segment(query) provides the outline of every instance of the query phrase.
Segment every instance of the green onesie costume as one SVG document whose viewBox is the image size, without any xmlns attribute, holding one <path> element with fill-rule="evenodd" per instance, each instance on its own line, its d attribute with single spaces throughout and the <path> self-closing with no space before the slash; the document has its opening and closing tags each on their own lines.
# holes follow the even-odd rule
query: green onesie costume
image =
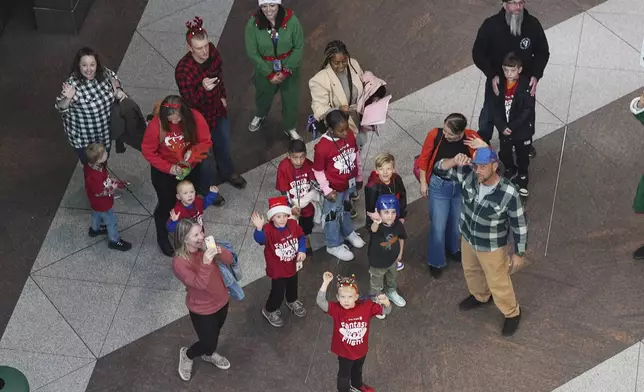
<svg viewBox="0 0 644 392">
<path fill-rule="evenodd" d="M 272 104 L 273 98 L 277 91 L 281 91 L 282 107 L 282 123 L 284 131 L 294 130 L 297 126 L 297 120 L 298 114 L 300 69 L 304 44 L 304 33 L 299 21 L 291 9 L 284 9 L 285 15 L 282 23 L 277 30 L 278 35 L 276 48 L 274 46 L 270 29 L 259 30 L 255 14 L 251 17 L 247 24 L 245 32 L 245 44 L 247 53 L 255 67 L 254 83 L 256 90 L 256 117 L 266 117 Z M 271 84 L 270 80 L 278 74 L 273 69 L 273 65 L 276 55 L 281 62 L 282 73 L 288 76 L 281 84 Z"/>
</svg>

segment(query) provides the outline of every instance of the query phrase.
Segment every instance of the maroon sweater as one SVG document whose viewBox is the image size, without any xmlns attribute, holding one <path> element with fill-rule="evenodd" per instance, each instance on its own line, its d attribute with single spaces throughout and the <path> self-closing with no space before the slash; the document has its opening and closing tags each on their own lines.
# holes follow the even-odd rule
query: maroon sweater
<svg viewBox="0 0 644 392">
<path fill-rule="evenodd" d="M 204 252 L 200 250 L 194 253 L 190 254 L 188 259 L 177 256 L 173 258 L 173 269 L 175 276 L 187 287 L 186 304 L 190 312 L 202 315 L 207 315 L 214 314 L 228 303 L 229 299 L 228 289 L 225 286 L 221 272 L 215 261 L 219 261 L 225 264 L 231 264 L 233 261 L 232 253 L 222 247 L 221 252 L 211 264 L 207 265 L 203 264 L 203 256 Z"/>
</svg>

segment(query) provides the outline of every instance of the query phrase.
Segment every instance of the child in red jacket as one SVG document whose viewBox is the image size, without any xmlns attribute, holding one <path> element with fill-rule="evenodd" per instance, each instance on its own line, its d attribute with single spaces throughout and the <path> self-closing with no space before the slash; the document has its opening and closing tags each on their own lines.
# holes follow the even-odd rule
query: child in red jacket
<svg viewBox="0 0 644 392">
<path fill-rule="evenodd" d="M 209 192 L 205 197 L 197 196 L 194 185 L 189 180 L 182 180 L 177 185 L 177 201 L 174 208 L 170 212 L 170 217 L 167 222 L 166 227 L 169 232 L 174 232 L 179 221 L 188 218 L 196 220 L 203 227 L 203 222 L 202 217 L 204 210 L 214 203 L 218 196 L 219 188 L 213 185 L 209 188 Z"/>
<path fill-rule="evenodd" d="M 298 278 L 297 273 L 306 257 L 306 241 L 304 232 L 295 219 L 290 219 L 291 209 L 288 205 L 286 197 L 281 196 L 269 199 L 269 209 L 267 213 L 268 223 L 256 211 L 252 214 L 251 219 L 256 228 L 254 232 L 254 238 L 257 243 L 264 246 L 264 253 L 266 265 L 266 274 L 271 280 L 271 290 L 265 308 L 261 310 L 263 315 L 273 327 L 280 327 L 284 325 L 284 321 L 280 316 L 279 310 L 285 297 L 287 306 L 297 317 L 304 317 L 307 313 L 303 305 L 298 299 Z"/>
<path fill-rule="evenodd" d="M 107 234 L 109 239 L 108 246 L 111 249 L 126 251 L 131 249 L 132 245 L 128 242 L 121 239 L 117 226 L 116 217 L 113 209 L 114 199 L 114 190 L 118 188 L 124 188 L 127 184 L 118 180 L 113 179 L 109 176 L 107 168 L 105 164 L 108 158 L 108 154 L 104 145 L 97 143 L 92 143 L 86 148 L 85 152 L 87 160 L 83 167 L 85 183 L 85 187 L 92 211 L 91 216 L 91 226 L 88 233 L 90 237 L 95 237 L 103 234 Z"/>
</svg>

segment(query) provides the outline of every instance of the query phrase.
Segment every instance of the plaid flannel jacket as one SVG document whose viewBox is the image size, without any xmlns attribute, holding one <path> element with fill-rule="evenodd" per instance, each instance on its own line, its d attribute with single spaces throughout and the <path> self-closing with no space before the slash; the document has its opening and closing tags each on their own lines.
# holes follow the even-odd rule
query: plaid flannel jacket
<svg viewBox="0 0 644 392">
<path fill-rule="evenodd" d="M 212 130 L 215 125 L 218 117 L 227 117 L 227 112 L 221 101 L 222 98 L 226 98 L 226 91 L 223 80 L 221 56 L 213 43 L 209 43 L 209 59 L 202 64 L 196 62 L 189 51 L 179 62 L 175 70 L 175 79 L 182 98 L 190 107 L 197 110 L 203 115 Z M 202 79 L 207 78 L 219 77 L 219 82 L 211 91 L 207 91 L 202 84 Z"/>
<path fill-rule="evenodd" d="M 525 253 L 527 246 L 527 225 L 523 208 L 519 194 L 510 181 L 503 177 L 493 191 L 478 202 L 476 197 L 479 189 L 479 182 L 471 166 L 461 166 L 447 170 L 441 169 L 442 159 L 435 164 L 435 172 L 442 177 L 451 179 L 462 183 L 462 207 L 460 219 L 460 227 L 463 238 L 468 241 L 476 251 L 488 252 L 493 251 L 506 245 L 510 229 L 513 235 L 515 253 Z"/>
<path fill-rule="evenodd" d="M 95 79 L 91 80 L 78 80 L 72 75 L 65 81 L 76 89 L 76 93 L 68 107 L 64 108 L 59 107 L 59 103 L 63 98 L 62 94 L 57 97 L 55 107 L 62 116 L 64 131 L 72 148 L 84 148 L 93 143 L 102 143 L 109 150 L 111 142 L 111 135 L 110 131 L 112 104 L 115 100 L 111 79 L 119 80 L 114 72 L 105 68 L 105 80 L 101 82 Z"/>
</svg>

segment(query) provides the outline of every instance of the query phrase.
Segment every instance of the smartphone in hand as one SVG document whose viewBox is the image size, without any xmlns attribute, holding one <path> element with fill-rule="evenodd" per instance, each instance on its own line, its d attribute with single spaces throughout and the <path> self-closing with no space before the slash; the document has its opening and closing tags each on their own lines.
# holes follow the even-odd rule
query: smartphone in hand
<svg viewBox="0 0 644 392">
<path fill-rule="evenodd" d="M 206 248 L 209 249 L 215 249 L 216 247 L 217 246 L 213 236 L 207 236 L 209 237 L 205 237 L 204 242 L 205 240 Z"/>
</svg>

